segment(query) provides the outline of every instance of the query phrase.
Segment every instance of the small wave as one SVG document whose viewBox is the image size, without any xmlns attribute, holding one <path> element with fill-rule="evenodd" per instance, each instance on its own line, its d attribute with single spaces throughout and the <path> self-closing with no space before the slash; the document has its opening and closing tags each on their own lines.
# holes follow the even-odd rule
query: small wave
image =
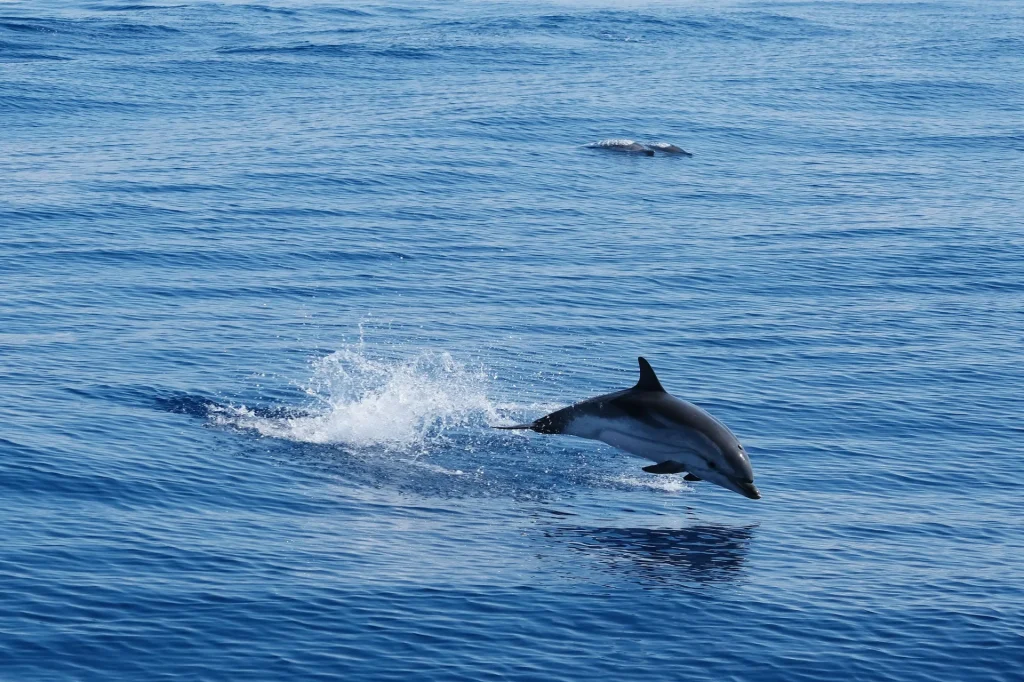
<svg viewBox="0 0 1024 682">
<path fill-rule="evenodd" d="M 5 62 L 38 61 L 72 61 L 72 58 L 59 55 L 46 54 L 40 53 L 20 52 L 15 52 L 12 54 L 0 55 L 0 61 Z"/>
<path fill-rule="evenodd" d="M 0 19 L 0 29 L 4 29 L 15 32 L 30 33 L 57 33 L 51 26 L 41 23 L 34 23 L 30 20 L 26 21 L 9 21 L 4 17 Z"/>
<path fill-rule="evenodd" d="M 216 49 L 218 53 L 232 55 L 251 55 L 255 57 L 277 55 L 300 57 L 374 57 L 404 59 L 432 59 L 438 56 L 434 49 L 413 46 L 393 45 L 381 47 L 374 47 L 353 43 L 316 43 L 304 42 L 299 44 L 283 45 L 248 45 L 224 46 Z"/>
<path fill-rule="evenodd" d="M 322 13 L 353 17 L 369 17 L 373 16 L 372 12 L 342 7 L 322 7 L 317 10 Z"/>
<path fill-rule="evenodd" d="M 337 351 L 313 362 L 313 377 L 303 389 L 315 402 L 306 412 L 273 415 L 247 406 L 212 406 L 208 414 L 215 424 L 256 431 L 261 435 L 312 444 L 340 444 L 355 448 L 382 448 L 390 450 L 421 450 L 445 438 L 446 433 L 473 426 L 483 426 L 500 420 L 499 407 L 487 397 L 489 378 L 482 368 L 474 369 L 460 363 L 448 353 L 422 352 L 408 359 L 383 359 L 371 357 L 362 344 Z"/>
<path fill-rule="evenodd" d="M 144 4 L 138 3 L 136 4 L 108 5 L 93 5 L 88 8 L 96 11 L 115 12 L 132 12 L 158 10 L 164 10 L 185 8 L 189 5 L 174 5 Z"/>
</svg>

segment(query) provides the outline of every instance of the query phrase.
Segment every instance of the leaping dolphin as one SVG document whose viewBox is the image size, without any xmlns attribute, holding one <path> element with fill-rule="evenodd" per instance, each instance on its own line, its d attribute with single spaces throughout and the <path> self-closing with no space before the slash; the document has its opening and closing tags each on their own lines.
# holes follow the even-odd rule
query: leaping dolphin
<svg viewBox="0 0 1024 682">
<path fill-rule="evenodd" d="M 687 472 L 686 481 L 707 480 L 751 499 L 760 499 L 761 495 L 753 482 L 753 473 L 749 457 L 735 435 L 723 424 L 701 408 L 672 396 L 665 391 L 650 365 L 643 357 L 639 357 L 640 377 L 635 387 L 582 401 L 539 418 L 531 423 L 495 428 L 504 429 L 526 429 L 545 434 L 563 434 L 601 441 L 632 454 L 656 462 L 642 470 L 655 474 L 669 474 Z"/>
</svg>

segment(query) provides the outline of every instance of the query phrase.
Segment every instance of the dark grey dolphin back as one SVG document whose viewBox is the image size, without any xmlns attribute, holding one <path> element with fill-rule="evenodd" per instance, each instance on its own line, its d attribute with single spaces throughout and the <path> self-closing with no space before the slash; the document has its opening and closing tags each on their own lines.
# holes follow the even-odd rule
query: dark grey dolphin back
<svg viewBox="0 0 1024 682">
<path fill-rule="evenodd" d="M 532 430 L 538 433 L 547 434 L 561 434 L 573 420 L 583 413 L 606 408 L 610 411 L 621 411 L 621 407 L 612 402 L 616 399 L 636 391 L 642 391 L 656 393 L 666 393 L 648 361 L 644 357 L 639 357 L 640 377 L 638 382 L 633 388 L 603 395 L 579 402 L 539 418 L 530 424 L 525 424 L 495 428 L 507 430 Z"/>
<path fill-rule="evenodd" d="M 605 397 L 603 396 L 569 406 L 539 418 L 532 423 L 509 426 L 497 426 L 493 428 L 504 430 L 532 430 L 538 433 L 547 434 L 562 434 L 565 429 L 580 413 L 581 407 Z"/>
</svg>

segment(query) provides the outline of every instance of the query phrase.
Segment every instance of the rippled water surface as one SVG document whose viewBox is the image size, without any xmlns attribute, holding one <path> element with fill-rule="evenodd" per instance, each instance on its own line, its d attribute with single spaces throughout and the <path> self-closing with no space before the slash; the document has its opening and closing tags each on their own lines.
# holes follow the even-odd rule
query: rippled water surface
<svg viewBox="0 0 1024 682">
<path fill-rule="evenodd" d="M 0 2 L 0 679 L 9 680 L 725 680 L 1020 680 L 1024 651 L 1024 426 L 1024 9 L 1019 2 L 439 3 L 122 3 L 115 2 Z M 748 446 L 763 499 L 754 502 L 718 487 L 640 471 L 644 463 L 591 440 L 491 430 L 636 381 L 636 356 L 648 357 L 668 389 L 723 419 Z M 694 156 L 620 154 L 585 146 L 608 137 L 676 143 Z"/>
</svg>

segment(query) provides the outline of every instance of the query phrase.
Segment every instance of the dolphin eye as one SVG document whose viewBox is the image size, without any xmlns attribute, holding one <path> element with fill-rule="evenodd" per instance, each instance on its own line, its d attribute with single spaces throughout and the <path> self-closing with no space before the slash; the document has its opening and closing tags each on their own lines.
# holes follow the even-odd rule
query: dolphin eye
<svg viewBox="0 0 1024 682">
<path fill-rule="evenodd" d="M 709 468 L 713 470 L 717 470 L 717 463 L 713 461 L 709 461 L 708 464 Z"/>
</svg>

